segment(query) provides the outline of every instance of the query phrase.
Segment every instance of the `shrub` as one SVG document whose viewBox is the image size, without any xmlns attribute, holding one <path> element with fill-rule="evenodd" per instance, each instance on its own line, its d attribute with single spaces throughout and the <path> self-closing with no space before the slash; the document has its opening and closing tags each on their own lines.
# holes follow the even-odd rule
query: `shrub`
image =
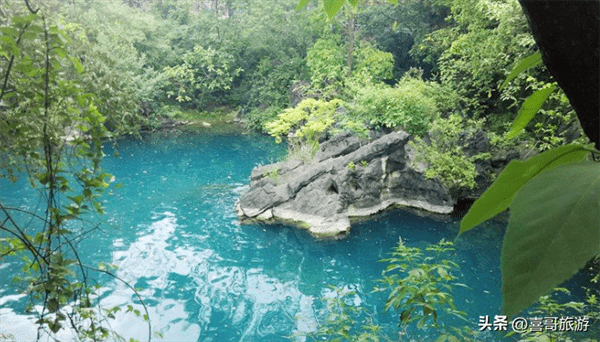
<svg viewBox="0 0 600 342">
<path fill-rule="evenodd" d="M 343 46 L 334 38 L 323 38 L 316 41 L 314 45 L 307 51 L 306 62 L 310 72 L 311 76 L 312 87 L 316 89 L 322 90 L 325 95 L 331 94 L 336 92 L 342 88 L 342 84 L 347 72 L 345 64 L 345 52 Z"/>
<path fill-rule="evenodd" d="M 445 85 L 432 81 L 425 81 L 421 78 L 422 74 L 421 70 L 412 68 L 406 72 L 397 85 L 398 88 L 411 89 L 432 100 L 435 104 L 439 114 L 450 113 L 459 109 L 463 101 L 456 91 Z"/>
<path fill-rule="evenodd" d="M 427 97 L 417 90 L 406 86 L 401 86 L 394 88 L 384 85 L 372 85 L 358 90 L 356 101 L 357 104 L 354 110 L 356 115 L 372 125 L 376 127 L 401 128 L 414 135 L 420 136 L 427 132 L 431 120 L 436 116 L 437 108 L 433 100 Z"/>
<path fill-rule="evenodd" d="M 335 121 L 335 113 L 336 109 L 342 106 L 343 102 L 340 100 L 324 101 L 310 98 L 302 101 L 296 107 L 286 109 L 283 113 L 279 114 L 276 120 L 269 122 L 265 125 L 269 134 L 275 137 L 277 142 L 281 142 L 283 134 L 293 139 L 301 141 L 303 140 L 314 145 L 318 145 L 318 138 L 322 136 L 331 126 Z"/>
<path fill-rule="evenodd" d="M 362 41 L 356 52 L 357 56 L 357 61 L 352 77 L 361 84 L 377 83 L 385 80 L 389 80 L 393 78 L 394 59 L 391 53 L 379 50 L 366 42 Z"/>
<path fill-rule="evenodd" d="M 265 132 L 267 132 L 267 128 L 265 126 L 267 122 L 273 121 L 282 110 L 280 107 L 275 106 L 271 106 L 262 110 L 260 107 L 255 107 L 250 111 L 246 117 L 246 126 L 254 130 Z"/>
<path fill-rule="evenodd" d="M 384 312 L 390 310 L 398 311 L 400 321 L 398 326 L 402 331 L 390 331 L 392 327 L 378 325 L 373 319 L 373 313 L 365 307 L 356 304 L 356 292 L 348 288 L 340 288 L 332 287 L 331 293 L 325 298 L 327 313 L 322 322 L 314 332 L 307 334 L 308 341 L 349 341 L 353 342 L 370 341 L 391 341 L 391 336 L 395 336 L 394 340 L 414 341 L 414 337 L 409 335 L 409 327 L 415 327 L 421 330 L 429 330 L 440 337 L 435 341 L 472 341 L 477 332 L 467 327 L 459 328 L 444 325 L 442 320 L 452 316 L 465 319 L 466 314 L 455 307 L 453 296 L 453 291 L 456 286 L 465 286 L 456 282 L 460 268 L 458 264 L 449 259 L 454 249 L 453 243 L 443 240 L 436 244 L 429 245 L 424 253 L 421 248 L 405 246 L 401 239 L 388 258 L 380 261 L 389 263 L 373 292 L 388 292 L 388 297 L 383 308 Z"/>
<path fill-rule="evenodd" d="M 471 189 L 475 187 L 475 178 L 477 174 L 473 161 L 490 156 L 479 154 L 468 158 L 463 151 L 465 137 L 467 137 L 481 128 L 483 120 L 476 121 L 470 120 L 464 122 L 461 116 L 454 114 L 445 119 L 438 119 L 432 123 L 430 134 L 431 144 L 425 143 L 423 139 L 417 137 L 410 143 L 416 150 L 415 163 L 425 163 L 428 168 L 424 175 L 428 178 L 432 178 L 436 177 L 447 187 L 451 189 L 456 189 L 467 188 Z"/>
</svg>

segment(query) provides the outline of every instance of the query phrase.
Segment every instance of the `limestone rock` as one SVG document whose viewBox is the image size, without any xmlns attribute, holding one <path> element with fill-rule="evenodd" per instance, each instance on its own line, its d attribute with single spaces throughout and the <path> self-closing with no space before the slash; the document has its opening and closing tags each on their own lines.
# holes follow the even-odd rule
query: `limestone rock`
<svg viewBox="0 0 600 342">
<path fill-rule="evenodd" d="M 312 163 L 304 164 L 296 160 L 257 167 L 252 171 L 250 189 L 241 196 L 236 206 L 237 213 L 242 221 L 282 222 L 294 224 L 308 229 L 311 234 L 318 238 L 331 237 L 336 238 L 346 235 L 349 231 L 351 218 L 368 216 L 391 207 L 411 207 L 438 214 L 450 214 L 453 210 L 454 202 L 448 190 L 436 179 L 426 179 L 423 170 L 410 167 L 413 154 L 407 143 L 411 137 L 406 132 L 400 131 L 386 134 L 369 143 L 362 142 L 356 136 L 349 134 L 342 134 L 322 144 Z"/>
</svg>

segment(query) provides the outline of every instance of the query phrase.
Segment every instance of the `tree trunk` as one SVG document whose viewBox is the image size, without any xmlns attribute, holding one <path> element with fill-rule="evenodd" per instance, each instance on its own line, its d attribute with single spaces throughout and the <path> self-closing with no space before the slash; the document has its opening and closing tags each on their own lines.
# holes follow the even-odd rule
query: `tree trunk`
<svg viewBox="0 0 600 342">
<path fill-rule="evenodd" d="M 352 56 L 354 45 L 354 31 L 355 21 L 354 23 L 355 15 L 353 9 L 349 9 L 350 13 L 350 15 L 348 23 L 348 39 L 349 39 L 347 51 L 347 77 L 350 77 L 352 73 Z"/>
<path fill-rule="evenodd" d="M 531 27 L 536 42 L 540 49 L 545 64 L 569 99 L 579 118 L 582 128 L 590 140 L 600 149 L 600 2 L 595 0 L 587 1 L 527 0 L 519 0 Z"/>
</svg>

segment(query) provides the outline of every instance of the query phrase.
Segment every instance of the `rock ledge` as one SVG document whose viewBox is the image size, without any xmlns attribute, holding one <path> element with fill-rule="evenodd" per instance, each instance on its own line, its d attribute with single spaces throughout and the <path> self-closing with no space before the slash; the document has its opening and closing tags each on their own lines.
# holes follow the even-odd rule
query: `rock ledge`
<svg viewBox="0 0 600 342">
<path fill-rule="evenodd" d="M 411 207 L 438 214 L 450 214 L 453 210 L 454 202 L 448 190 L 436 179 L 426 179 L 423 171 L 412 167 L 411 162 L 414 154 L 407 143 L 411 137 L 406 132 L 398 131 L 383 136 L 369 143 L 362 143 L 357 137 L 350 134 L 341 134 L 322 144 L 312 163 L 304 164 L 295 160 L 257 167 L 252 171 L 250 188 L 240 198 L 235 207 L 241 222 L 289 223 L 305 228 L 316 238 L 339 238 L 349 233 L 351 219 L 369 216 L 392 207 Z"/>
</svg>

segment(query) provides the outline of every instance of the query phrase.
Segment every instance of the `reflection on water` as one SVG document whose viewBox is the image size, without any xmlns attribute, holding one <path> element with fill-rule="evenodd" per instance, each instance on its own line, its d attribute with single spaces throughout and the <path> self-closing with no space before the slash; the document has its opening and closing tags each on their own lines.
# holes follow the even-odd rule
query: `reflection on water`
<svg viewBox="0 0 600 342">
<path fill-rule="evenodd" d="M 312 309 L 314 299 L 301 293 L 293 281 L 283 282 L 264 274 L 262 269 L 223 265 L 224 259 L 210 249 L 194 251 L 178 247 L 172 250 L 169 241 L 178 227 L 175 214 L 166 211 L 153 216 L 154 222 L 126 250 L 114 251 L 112 263 L 118 267 L 117 276 L 141 289 L 140 294 L 145 298 L 149 298 L 148 303 L 152 308 L 150 315 L 151 321 L 168 341 L 194 341 L 254 341 L 257 337 L 271 341 L 282 339 L 295 332 L 308 332 L 315 328 L 315 318 Z M 184 279 L 188 277 L 193 283 L 192 288 L 178 290 L 184 292 L 193 291 L 193 299 L 198 311 L 187 313 L 195 316 L 194 324 L 181 324 L 189 318 L 184 315 L 186 302 L 190 297 L 184 296 L 178 300 L 168 297 L 182 284 L 172 279 Z M 105 295 L 102 301 L 103 306 L 127 305 L 131 299 L 126 293 L 132 292 L 116 280 L 109 296 Z M 147 333 L 141 329 L 127 330 L 122 335 L 127 338 L 147 339 Z M 136 323 L 122 316 L 120 326 L 127 327 Z M 123 246 L 122 240 L 116 240 L 113 246 Z"/>
</svg>

